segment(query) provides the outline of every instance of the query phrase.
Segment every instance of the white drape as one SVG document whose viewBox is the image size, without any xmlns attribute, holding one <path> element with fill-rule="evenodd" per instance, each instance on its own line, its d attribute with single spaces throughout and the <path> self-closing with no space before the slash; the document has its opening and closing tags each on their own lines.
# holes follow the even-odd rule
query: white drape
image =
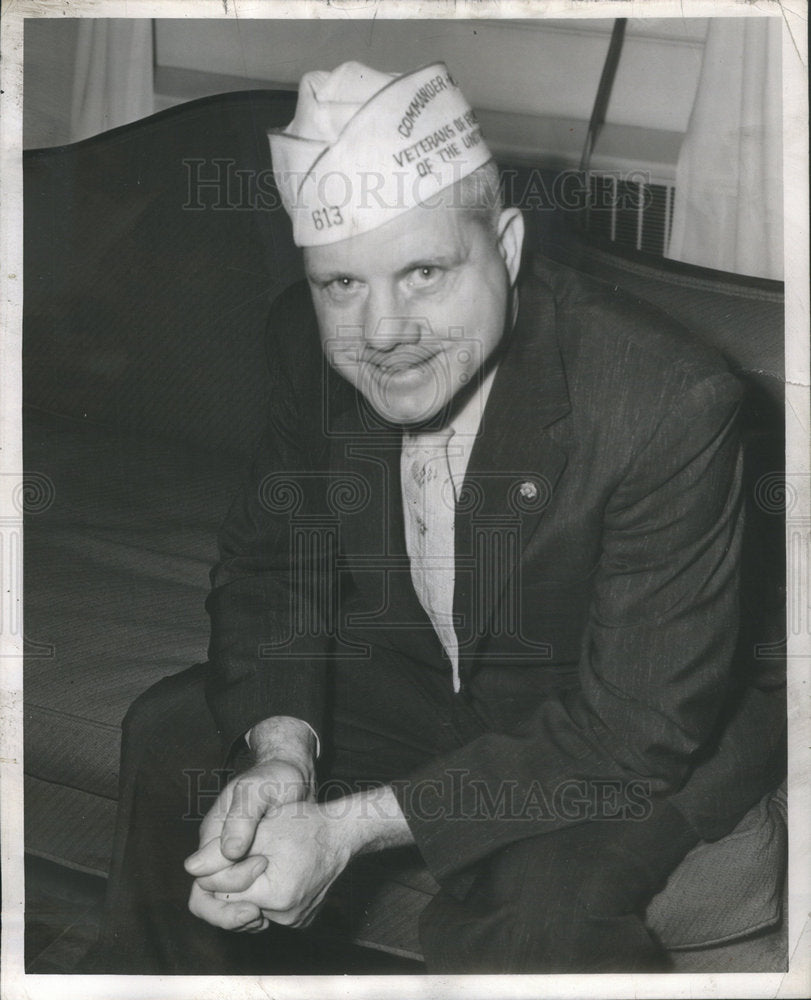
<svg viewBox="0 0 811 1000">
<path fill-rule="evenodd" d="M 710 21 L 697 94 L 677 166 L 674 214 L 669 256 L 693 264 L 748 275 L 781 279 L 783 272 L 782 115 L 781 88 L 781 22 L 779 18 L 717 18 Z"/>
<path fill-rule="evenodd" d="M 154 111 L 152 22 L 148 19 L 99 19 L 87 18 L 80 23 L 71 106 L 71 141 L 77 141 L 146 116 Z"/>
</svg>

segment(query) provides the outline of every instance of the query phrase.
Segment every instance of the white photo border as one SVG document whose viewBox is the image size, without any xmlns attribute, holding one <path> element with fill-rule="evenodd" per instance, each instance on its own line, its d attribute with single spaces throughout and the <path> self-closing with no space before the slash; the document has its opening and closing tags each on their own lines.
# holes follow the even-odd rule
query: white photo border
<svg viewBox="0 0 811 1000">
<path fill-rule="evenodd" d="M 807 7 L 805 0 L 659 0 L 655 3 L 610 0 L 435 0 L 431 4 L 409 0 L 9 0 L 2 12 L 0 91 L 0 473 L 14 477 L 22 474 L 21 415 L 22 277 L 22 224 L 23 27 L 25 18 L 83 17 L 260 19 L 287 18 L 351 19 L 454 18 L 468 19 L 698 17 L 780 17 L 783 23 L 784 167 L 787 475 L 791 474 L 806 535 L 806 561 L 811 544 L 809 417 L 809 265 Z M 25 975 L 23 963 L 24 903 L 22 791 L 22 688 L 21 637 L 0 634 L 0 780 L 2 784 L 2 956 L 0 960 L 0 991 L 4 998 L 170 998 L 319 998 L 420 996 L 425 998 L 538 997 L 805 997 L 811 994 L 811 765 L 811 645 L 808 634 L 789 635 L 789 780 L 790 850 L 788 907 L 790 963 L 788 973 L 565 976 L 434 976 L 158 977 Z M 807 561 L 795 575 L 799 589 L 792 596 L 809 615 L 811 568 Z M 20 607 L 19 578 L 9 607 Z M 0 526 L 14 514 L 0 508 Z"/>
</svg>

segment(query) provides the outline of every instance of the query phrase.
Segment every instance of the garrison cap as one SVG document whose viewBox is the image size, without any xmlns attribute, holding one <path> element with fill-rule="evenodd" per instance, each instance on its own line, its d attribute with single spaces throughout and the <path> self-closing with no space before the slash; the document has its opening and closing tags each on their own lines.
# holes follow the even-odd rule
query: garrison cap
<svg viewBox="0 0 811 1000">
<path fill-rule="evenodd" d="M 403 75 L 383 73 L 356 62 L 346 62 L 331 72 L 308 72 L 302 77 L 294 120 L 284 129 L 270 129 L 269 136 L 274 174 L 283 204 L 293 223 L 296 246 L 324 245 L 367 232 L 430 199 L 491 159 L 475 115 L 444 63 L 435 63 Z"/>
</svg>

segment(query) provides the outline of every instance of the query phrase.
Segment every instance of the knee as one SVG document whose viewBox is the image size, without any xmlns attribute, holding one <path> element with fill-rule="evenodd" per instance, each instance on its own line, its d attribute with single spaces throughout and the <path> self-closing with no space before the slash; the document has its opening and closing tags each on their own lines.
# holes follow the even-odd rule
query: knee
<svg viewBox="0 0 811 1000">
<path fill-rule="evenodd" d="M 456 942 L 455 969 L 493 972 L 660 971 L 667 966 L 661 949 L 646 929 L 639 914 L 639 881 L 630 865 L 618 864 L 604 843 L 601 850 L 591 832 L 577 830 L 553 838 L 524 841 L 507 848 L 484 864 L 476 881 L 464 898 L 437 900 L 425 930 Z"/>
<path fill-rule="evenodd" d="M 151 787 L 168 771 L 167 766 L 172 756 L 169 744 L 170 733 L 174 727 L 166 719 L 167 704 L 164 696 L 165 686 L 163 680 L 138 696 L 128 709 L 122 722 L 120 762 L 120 781 L 122 790 L 130 786 L 141 788 L 146 782 Z"/>
<path fill-rule="evenodd" d="M 205 683 L 208 672 L 208 664 L 199 664 L 178 673 L 163 677 L 138 696 L 129 707 L 122 722 L 122 728 L 125 738 L 145 742 L 150 738 L 157 739 L 164 733 L 188 729 L 190 724 L 199 724 L 203 714 L 206 719 L 205 725 L 213 723 L 205 705 Z"/>
<path fill-rule="evenodd" d="M 660 948 L 636 915 L 609 915 L 605 907 L 588 902 L 577 891 L 556 896 L 538 891 L 523 892 L 517 888 L 512 899 L 488 905 L 474 896 L 463 902 L 440 893 L 421 916 L 420 936 L 429 972 L 492 974 L 523 973 L 563 974 L 650 971 L 664 971 L 666 961 Z"/>
<path fill-rule="evenodd" d="M 122 721 L 122 738 L 124 747 L 134 744 L 141 747 L 150 746 L 166 729 L 166 721 L 167 710 L 170 706 L 168 702 L 167 682 L 171 678 L 163 678 L 138 696 L 129 706 Z"/>
<path fill-rule="evenodd" d="M 178 760 L 205 761 L 205 766 L 216 766 L 219 749 L 215 726 L 205 701 L 205 669 L 200 666 L 163 678 L 137 697 L 129 707 L 122 722 L 122 769 L 133 768 L 140 770 L 152 761 L 157 761 L 161 767 L 166 768 Z"/>
<path fill-rule="evenodd" d="M 644 924 L 643 903 L 649 897 L 646 866 L 637 861 L 607 848 L 579 866 L 574 866 L 567 877 L 552 876 L 538 880 L 536 893 L 520 893 L 512 913 L 513 935 L 521 941 L 529 962 L 559 972 L 662 972 L 669 967 L 666 953 Z"/>
</svg>

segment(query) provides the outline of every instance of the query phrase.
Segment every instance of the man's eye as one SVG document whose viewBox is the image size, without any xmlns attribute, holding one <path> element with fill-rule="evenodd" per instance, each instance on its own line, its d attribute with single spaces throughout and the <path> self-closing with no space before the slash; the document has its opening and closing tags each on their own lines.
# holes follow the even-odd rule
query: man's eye
<svg viewBox="0 0 811 1000">
<path fill-rule="evenodd" d="M 325 287 L 328 292 L 335 297 L 344 297 L 353 293 L 356 291 L 359 283 L 350 277 L 342 276 L 328 282 Z"/>
<path fill-rule="evenodd" d="M 442 275 L 442 269 L 433 265 L 423 265 L 416 268 L 411 272 L 410 281 L 415 287 L 428 287 L 437 283 L 440 279 Z"/>
</svg>

